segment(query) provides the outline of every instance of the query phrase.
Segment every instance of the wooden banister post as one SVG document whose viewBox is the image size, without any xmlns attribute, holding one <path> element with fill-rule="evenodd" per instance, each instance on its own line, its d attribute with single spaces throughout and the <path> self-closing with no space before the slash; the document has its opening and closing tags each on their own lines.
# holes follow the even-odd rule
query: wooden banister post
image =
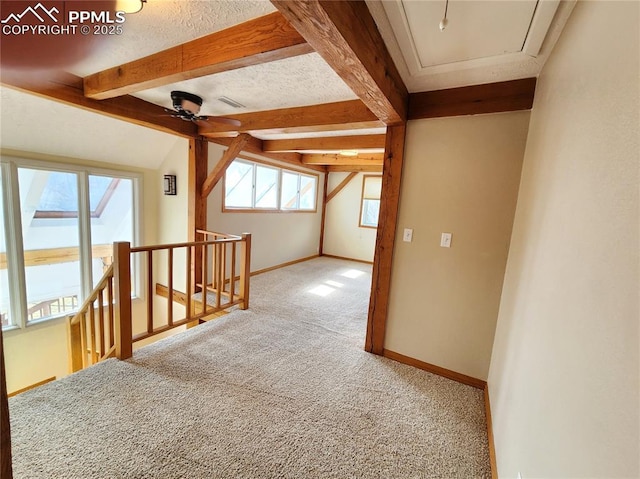
<svg viewBox="0 0 640 479">
<path fill-rule="evenodd" d="M 68 329 L 69 351 L 69 366 L 70 372 L 76 372 L 82 369 L 83 365 L 81 331 L 81 326 L 80 321 L 73 323 L 74 316 L 68 316 Z"/>
<path fill-rule="evenodd" d="M 245 310 L 248 309 L 249 305 L 250 283 L 250 270 L 251 248 L 251 233 L 243 233 L 242 236 L 241 263 L 241 275 L 239 289 L 240 287 L 240 297 L 242 298 L 242 302 L 239 309 Z"/>
<path fill-rule="evenodd" d="M 115 242 L 113 246 L 115 294 L 115 310 L 116 314 L 115 323 L 115 335 L 116 357 L 121 360 L 132 357 L 132 325 L 131 302 L 131 278 L 130 257 L 131 255 L 129 242 Z"/>
</svg>

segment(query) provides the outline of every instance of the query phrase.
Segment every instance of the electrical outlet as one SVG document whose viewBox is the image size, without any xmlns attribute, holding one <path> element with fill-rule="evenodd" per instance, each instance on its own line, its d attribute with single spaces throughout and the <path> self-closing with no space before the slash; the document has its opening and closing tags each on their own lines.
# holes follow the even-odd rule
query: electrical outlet
<svg viewBox="0 0 640 479">
<path fill-rule="evenodd" d="M 440 246 L 443 247 L 450 248 L 451 246 L 452 234 L 450 233 L 442 233 L 441 238 Z"/>
<path fill-rule="evenodd" d="M 413 230 L 408 228 L 405 228 L 404 230 L 403 237 L 403 241 L 406 242 L 412 242 L 412 238 Z"/>
</svg>

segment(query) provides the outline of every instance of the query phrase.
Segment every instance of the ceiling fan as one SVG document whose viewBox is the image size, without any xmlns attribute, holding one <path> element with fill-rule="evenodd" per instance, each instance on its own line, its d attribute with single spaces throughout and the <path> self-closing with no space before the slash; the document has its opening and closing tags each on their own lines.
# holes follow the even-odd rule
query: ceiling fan
<svg viewBox="0 0 640 479">
<path fill-rule="evenodd" d="M 179 118 L 186 121 L 190 121 L 195 123 L 202 122 L 215 122 L 235 126 L 240 126 L 241 122 L 235 119 L 217 116 L 198 116 L 204 100 L 200 96 L 190 93 L 176 90 L 171 92 L 171 97 L 173 109 L 164 109 L 169 113 L 171 117 Z"/>
</svg>

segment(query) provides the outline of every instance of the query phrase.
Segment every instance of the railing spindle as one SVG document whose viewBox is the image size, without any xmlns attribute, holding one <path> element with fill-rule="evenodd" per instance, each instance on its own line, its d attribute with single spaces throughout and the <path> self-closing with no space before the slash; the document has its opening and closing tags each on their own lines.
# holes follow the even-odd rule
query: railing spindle
<svg viewBox="0 0 640 479">
<path fill-rule="evenodd" d="M 235 291 L 235 277 L 236 255 L 236 244 L 235 242 L 231 244 L 232 251 L 231 258 L 230 284 L 230 300 L 231 302 L 235 301 L 234 295 Z"/>
<path fill-rule="evenodd" d="M 89 324 L 90 334 L 91 348 L 90 352 L 91 364 L 95 364 L 96 360 L 95 359 L 97 353 L 96 349 L 95 322 L 95 310 L 93 306 L 89 308 Z"/>
<path fill-rule="evenodd" d="M 82 356 L 82 367 L 84 368 L 88 366 L 87 353 L 87 340 L 86 333 L 87 335 L 86 326 L 86 313 L 82 313 L 80 320 L 80 333 Z"/>
<path fill-rule="evenodd" d="M 114 307 L 113 279 L 112 277 L 108 279 L 107 286 L 108 311 L 109 327 L 109 350 L 115 344 L 114 333 L 115 326 Z"/>
<path fill-rule="evenodd" d="M 207 298 L 208 288 L 208 245 L 204 245 L 202 249 L 203 250 L 202 261 L 202 311 L 206 313 L 208 304 Z M 204 239 L 206 240 L 206 236 Z"/>
<path fill-rule="evenodd" d="M 153 299 L 154 295 L 153 288 L 153 262 L 152 251 L 147 251 L 147 318 L 147 332 L 152 334 L 153 330 Z"/>
<path fill-rule="evenodd" d="M 168 321 L 168 325 L 171 326 L 173 325 L 173 248 L 169 248 L 168 251 L 168 309 L 167 313 Z"/>
<path fill-rule="evenodd" d="M 222 279 L 222 246 L 224 246 L 220 243 L 215 244 L 216 260 L 216 273 L 217 284 L 215 306 L 216 308 L 220 308 L 221 300 L 221 291 L 224 286 Z"/>
<path fill-rule="evenodd" d="M 247 233 L 242 234 L 243 243 L 242 241 L 241 260 L 241 267 L 240 294 L 242 301 L 240 309 L 244 310 L 248 309 L 249 305 L 250 277 L 250 266 L 251 244 L 251 234 Z"/>
<path fill-rule="evenodd" d="M 99 335 L 100 353 L 99 357 L 102 357 L 105 353 L 105 339 L 104 316 L 103 291 L 104 290 L 99 290 L 98 297 L 98 327 Z"/>
<path fill-rule="evenodd" d="M 191 300 L 192 282 L 195 278 L 195 275 L 192 276 L 191 271 L 191 246 L 187 246 L 187 250 L 186 267 L 187 271 L 186 298 L 186 318 L 189 319 L 191 318 L 191 305 L 192 301 Z"/>
</svg>

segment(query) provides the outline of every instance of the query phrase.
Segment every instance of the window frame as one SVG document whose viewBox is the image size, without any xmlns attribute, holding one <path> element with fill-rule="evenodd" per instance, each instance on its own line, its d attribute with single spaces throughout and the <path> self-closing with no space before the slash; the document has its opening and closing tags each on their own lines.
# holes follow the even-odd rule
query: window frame
<svg viewBox="0 0 640 479">
<path fill-rule="evenodd" d="M 7 155 L 0 155 L 0 163 L 3 201 L 2 210 L 5 234 L 7 269 L 9 277 L 16 281 L 9 281 L 9 303 L 12 323 L 3 329 L 3 333 L 14 333 L 65 318 L 70 312 L 64 312 L 41 319 L 28 321 L 27 289 L 25 268 L 18 170 L 22 168 L 76 174 L 78 183 L 78 223 L 80 275 L 80 293 L 77 301 L 80 306 L 93 290 L 91 227 L 91 219 L 96 217 L 90 209 L 89 194 L 89 176 L 105 176 L 120 180 L 124 179 L 132 181 L 132 247 L 142 242 L 143 227 L 140 207 L 143 193 L 143 173 L 103 168 L 86 165 L 43 160 Z M 143 292 L 139 260 L 135 258 L 133 268 L 135 297 L 140 297 Z M 53 219 L 51 216 L 39 217 L 34 216 L 34 220 L 45 221 Z M 62 215 L 56 219 L 62 219 L 67 216 Z"/>
<path fill-rule="evenodd" d="M 379 178 L 382 182 L 382 175 L 368 175 L 364 174 L 363 177 L 361 194 L 360 203 L 360 208 L 358 221 L 358 225 L 360 228 L 377 229 L 379 224 L 379 217 L 378 220 L 378 224 L 375 226 L 363 224 L 363 220 L 364 204 L 366 198 L 363 196 L 365 195 L 366 183 L 367 178 Z M 379 197 L 377 200 L 379 203 L 381 200 Z M 382 184 L 381 187 L 382 190 Z"/>
<path fill-rule="evenodd" d="M 239 161 L 239 162 L 252 165 L 252 207 L 231 207 L 226 205 L 226 171 L 222 178 L 222 196 L 221 209 L 222 213 L 274 213 L 278 214 L 285 213 L 318 213 L 319 174 L 313 173 L 268 162 L 255 159 L 238 156 L 232 162 Z M 314 182 L 314 207 L 310 209 L 303 209 L 299 208 L 300 198 L 300 191 L 297 192 L 297 208 L 291 208 L 283 209 L 281 197 L 283 176 L 283 172 L 298 175 L 298 186 L 299 188 L 302 176 L 312 178 Z M 277 196 L 277 205 L 275 208 L 271 207 L 255 207 L 256 195 L 256 174 L 258 166 L 267 167 L 278 171 Z"/>
</svg>

